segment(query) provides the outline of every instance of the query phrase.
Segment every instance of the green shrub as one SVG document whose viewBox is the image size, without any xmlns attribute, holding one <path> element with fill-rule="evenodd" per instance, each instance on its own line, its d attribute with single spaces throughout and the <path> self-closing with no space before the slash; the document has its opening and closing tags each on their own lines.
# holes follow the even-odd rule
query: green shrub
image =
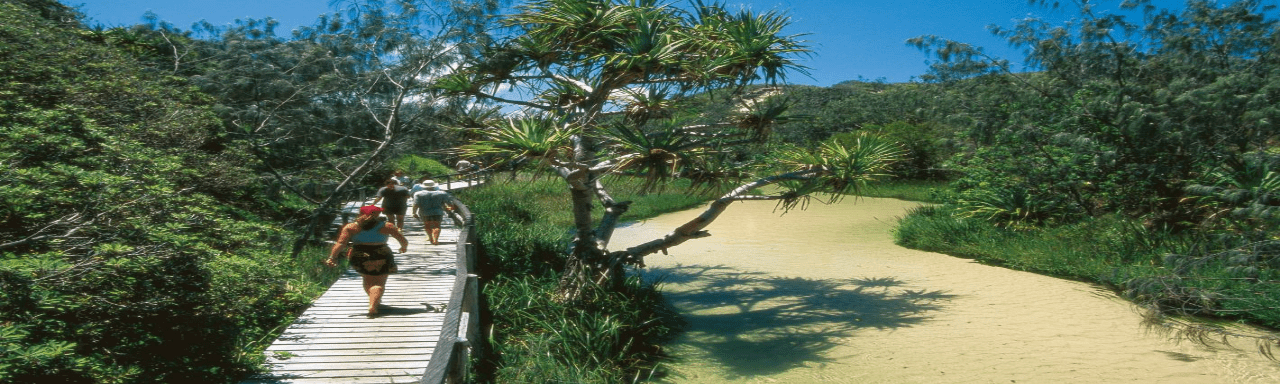
<svg viewBox="0 0 1280 384">
<path fill-rule="evenodd" d="M 657 345 L 675 334 L 682 323 L 667 306 L 655 286 L 642 283 L 638 278 L 628 278 L 620 291 L 594 291 L 583 301 L 570 305 L 557 301 L 558 281 L 570 237 L 571 220 L 562 181 L 522 174 L 513 181 L 498 179 L 485 187 L 459 191 L 458 195 L 478 216 L 477 221 L 485 263 L 481 274 L 490 278 L 483 288 L 493 322 L 490 340 L 494 350 L 487 365 L 495 367 L 488 382 L 546 382 L 613 383 L 630 381 L 654 371 L 659 357 Z M 704 203 L 707 198 L 673 192 L 684 191 L 687 184 L 670 187 L 671 193 L 616 196 L 621 200 L 636 201 L 624 220 L 636 220 L 673 210 L 684 209 Z M 639 186 L 643 181 L 622 177 L 607 182 Z"/>
<path fill-rule="evenodd" d="M 389 162 L 388 166 L 391 172 L 385 172 L 389 175 L 396 170 L 403 170 L 407 176 L 415 180 L 422 177 L 448 175 L 456 172 L 453 168 L 434 159 L 424 157 L 416 155 L 403 155 Z"/>
</svg>

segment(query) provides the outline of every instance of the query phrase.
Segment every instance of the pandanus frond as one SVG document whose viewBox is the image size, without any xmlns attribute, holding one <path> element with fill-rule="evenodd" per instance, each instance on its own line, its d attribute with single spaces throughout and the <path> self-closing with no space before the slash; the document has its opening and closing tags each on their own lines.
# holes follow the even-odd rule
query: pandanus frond
<svg viewBox="0 0 1280 384">
<path fill-rule="evenodd" d="M 735 13 L 727 12 L 722 4 L 706 5 L 697 0 L 696 14 L 699 24 L 699 31 L 713 37 L 703 40 L 709 42 L 702 49 L 710 53 L 709 72 L 728 80 L 744 81 L 762 79 L 769 83 L 784 82 L 787 70 L 807 74 L 807 68 L 791 59 L 796 54 L 807 54 L 811 52 L 801 38 L 804 34 L 782 35 L 782 29 L 790 24 L 790 19 L 783 14 L 773 11 L 758 14 L 745 9 Z"/>
<path fill-rule="evenodd" d="M 781 35 L 782 29 L 790 23 L 789 18 L 782 14 L 772 11 L 757 15 L 744 11 L 738 15 L 738 19 L 726 33 L 733 38 L 742 61 L 758 72 L 759 76 L 769 83 L 785 80 L 786 72 L 791 71 L 807 74 L 807 68 L 791 60 L 792 55 L 809 53 L 809 49 L 804 45 L 804 41 L 799 39 L 802 35 Z"/>
<path fill-rule="evenodd" d="M 476 75 L 468 73 L 459 72 L 444 76 L 435 81 L 435 87 L 449 93 L 462 94 L 474 94 L 479 93 L 483 82 L 479 81 Z"/>
<path fill-rule="evenodd" d="M 669 20 L 659 15 L 638 12 L 630 22 L 627 33 L 618 37 L 617 48 L 603 55 L 607 66 L 613 72 L 635 76 L 642 76 L 654 73 L 663 73 L 669 65 L 678 65 L 683 52 L 683 40 L 674 38 L 669 29 L 672 27 Z"/>
<path fill-rule="evenodd" d="M 616 6 L 608 0 L 544 0 L 531 2 L 521 7 L 522 12 L 510 18 L 508 23 L 525 29 L 526 36 L 539 36 L 545 39 L 549 47 L 580 49 L 586 47 L 604 50 L 610 50 L 616 36 L 625 25 L 633 8 Z"/>
<path fill-rule="evenodd" d="M 754 168 L 752 164 L 733 161 L 725 156 L 702 156 L 681 169 L 680 177 L 690 180 L 689 190 L 693 193 L 701 194 L 722 192 L 730 187 L 740 185 L 742 181 L 751 175 L 750 169 Z"/>
<path fill-rule="evenodd" d="M 785 98 L 764 96 L 758 99 L 747 99 L 743 101 L 745 113 L 737 123 L 737 127 L 750 133 L 750 137 L 759 142 L 767 141 L 772 132 L 773 127 L 779 124 L 794 120 L 806 119 L 808 116 L 796 115 L 785 115 L 790 106 L 790 102 Z"/>
<path fill-rule="evenodd" d="M 541 102 L 550 105 L 562 108 L 570 108 L 586 100 L 589 96 L 588 92 L 577 85 L 565 82 L 556 82 L 536 98 Z"/>
<path fill-rule="evenodd" d="M 519 162 L 526 159 L 552 159 L 567 156 L 571 151 L 571 138 L 579 132 L 577 128 L 563 125 L 559 120 L 539 117 L 530 117 L 519 119 L 510 119 L 504 124 L 481 131 L 484 138 L 458 148 L 458 154 L 463 157 L 485 157 L 498 159 L 495 165 L 513 162 Z"/>
<path fill-rule="evenodd" d="M 705 152 L 695 146 L 689 146 L 696 139 L 678 130 L 674 125 L 651 131 L 647 131 L 628 125 L 614 125 L 606 134 L 609 144 L 619 156 L 619 161 L 614 168 L 616 172 L 636 173 L 647 179 L 641 189 L 642 193 L 654 191 L 663 183 L 676 176 L 680 169 L 688 163 L 690 159 Z"/>
<path fill-rule="evenodd" d="M 782 150 L 778 156 L 779 162 L 791 171 L 809 172 L 804 182 L 790 188 L 798 195 L 806 195 L 817 192 L 831 193 L 830 202 L 837 202 L 847 194 L 859 195 L 867 183 L 888 176 L 891 166 L 904 158 L 905 152 L 899 143 L 874 135 L 863 133 L 851 139 L 825 141 L 813 150 L 793 147 Z"/>
<path fill-rule="evenodd" d="M 1264 153 L 1252 153 L 1226 161 L 1201 177 L 1204 183 L 1187 186 L 1188 200 L 1200 202 L 1201 208 L 1223 212 L 1231 212 L 1234 216 L 1270 220 L 1280 219 L 1280 186 L 1280 157 Z"/>
<path fill-rule="evenodd" d="M 625 99 L 625 109 L 627 120 L 637 126 L 641 126 L 652 119 L 660 119 L 669 118 L 673 116 L 677 102 L 670 97 L 670 93 L 664 89 L 646 88 L 644 89 L 629 89 L 622 92 L 622 99 Z"/>
</svg>

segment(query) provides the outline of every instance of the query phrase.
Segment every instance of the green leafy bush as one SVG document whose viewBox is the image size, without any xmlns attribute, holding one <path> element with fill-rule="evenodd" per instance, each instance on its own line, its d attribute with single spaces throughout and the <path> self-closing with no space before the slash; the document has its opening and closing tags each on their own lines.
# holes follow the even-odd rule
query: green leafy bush
<svg viewBox="0 0 1280 384">
<path fill-rule="evenodd" d="M 0 106 L 0 382 L 119 383 L 228 382 L 258 367 L 261 346 L 332 278 L 307 269 L 318 260 L 292 260 L 276 251 L 292 236 L 285 228 L 248 212 L 274 204 L 261 200 L 251 157 L 220 140 L 221 125 L 202 97 L 176 78 L 160 76 L 139 66 L 134 58 L 94 41 L 64 19 L 49 20 L 15 2 L 0 3 Z"/>
<path fill-rule="evenodd" d="M 666 305 L 654 286 L 629 277 L 618 291 L 595 291 L 583 300 L 570 304 L 557 299 L 559 273 L 563 268 L 572 221 L 564 207 L 567 192 L 559 181 L 520 173 L 514 180 L 496 179 L 484 187 L 459 191 L 458 196 L 479 216 L 477 220 L 485 263 L 480 274 L 489 280 L 482 289 L 493 320 L 490 343 L 495 350 L 487 366 L 493 367 L 492 382 L 558 382 L 607 383 L 626 382 L 653 372 L 660 355 L 658 345 L 676 333 L 682 322 Z M 635 220 L 704 203 L 707 198 L 675 192 L 624 196 L 618 198 L 646 202 L 636 205 L 647 209 L 628 212 L 624 220 Z M 620 177 L 607 181 L 640 189 L 643 179 Z"/>
</svg>

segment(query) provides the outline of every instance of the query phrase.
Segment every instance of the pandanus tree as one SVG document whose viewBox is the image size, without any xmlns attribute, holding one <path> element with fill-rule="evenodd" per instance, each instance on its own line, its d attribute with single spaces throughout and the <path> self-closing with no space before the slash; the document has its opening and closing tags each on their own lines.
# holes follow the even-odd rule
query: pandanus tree
<svg viewBox="0 0 1280 384">
<path fill-rule="evenodd" d="M 785 210 L 800 206 L 814 193 L 833 193 L 825 199 L 836 200 L 883 173 L 900 154 L 898 146 L 869 137 L 842 143 L 830 142 L 815 148 L 768 149 L 771 127 L 788 119 L 786 103 L 769 88 L 750 87 L 757 84 L 776 85 L 790 72 L 805 72 L 794 58 L 810 53 L 800 35 L 782 34 L 791 21 L 782 13 L 729 9 L 724 5 L 694 1 L 687 9 L 650 0 L 542 0 L 527 3 L 505 21 L 510 37 L 497 40 L 478 61 L 469 63 L 438 84 L 450 91 L 521 110 L 480 130 L 481 138 L 457 149 L 463 157 L 485 157 L 491 166 L 532 166 L 550 170 L 568 185 L 575 233 L 561 281 L 563 299 L 574 300 L 587 287 L 607 287 L 622 280 L 626 265 L 643 266 L 643 257 L 710 234 L 706 228 L 735 201 L 776 199 Z M 640 192 L 651 191 L 676 178 L 689 178 L 702 187 L 736 179 L 736 187 L 714 201 L 701 215 L 658 239 L 625 249 L 610 249 L 611 234 L 631 202 L 615 200 L 605 178 L 618 173 L 646 178 Z M 688 99 L 710 95 L 739 103 L 739 113 L 712 120 L 688 111 Z M 598 206 L 604 214 L 593 215 Z"/>
</svg>

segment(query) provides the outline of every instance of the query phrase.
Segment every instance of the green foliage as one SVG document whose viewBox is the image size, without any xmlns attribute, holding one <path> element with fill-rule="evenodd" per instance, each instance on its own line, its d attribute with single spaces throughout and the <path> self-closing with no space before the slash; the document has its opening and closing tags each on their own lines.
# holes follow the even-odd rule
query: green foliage
<svg viewBox="0 0 1280 384">
<path fill-rule="evenodd" d="M 454 174 L 455 170 L 435 159 L 414 155 L 404 155 L 391 160 L 388 164 L 389 168 L 396 170 L 403 170 L 407 176 L 415 179 L 426 176 L 443 175 Z"/>
<path fill-rule="evenodd" d="M 1268 231 L 1280 223 L 1280 175 L 1277 171 L 1280 165 L 1275 155 L 1267 153 L 1250 153 L 1236 159 L 1230 159 L 1216 168 L 1210 170 L 1187 188 L 1189 199 L 1198 203 L 1197 207 L 1207 216 L 1206 221 L 1220 223 L 1218 227 L 1237 232 Z"/>
<path fill-rule="evenodd" d="M 802 182 L 786 183 L 794 195 L 803 196 L 818 192 L 830 194 L 832 203 L 847 194 L 860 195 L 868 182 L 874 181 L 888 176 L 889 167 L 901 157 L 903 152 L 900 146 L 895 142 L 885 140 L 881 137 L 864 133 L 859 135 L 839 136 L 822 143 L 814 151 L 793 147 L 783 149 L 779 152 L 778 161 L 780 166 L 792 172 L 804 172 L 816 170 L 824 170 L 829 172 Z M 792 205 L 793 199 L 788 199 L 783 205 Z"/>
<path fill-rule="evenodd" d="M 1071 24 L 1058 26 L 1027 19 L 1013 28 L 996 28 L 995 33 L 1017 46 L 1029 48 L 1028 66 L 1039 71 L 1027 74 L 1005 74 L 1006 65 L 970 46 L 934 38 L 917 39 L 918 47 L 936 52 L 940 61 L 935 69 L 940 85 L 947 89 L 944 98 L 961 101 L 948 119 L 973 147 L 963 152 L 951 166 L 970 175 L 972 188 L 1016 186 L 1035 195 L 1062 196 L 1065 206 L 1091 216 L 1114 212 L 1147 216 L 1162 223 L 1185 226 L 1193 224 L 1200 212 L 1184 204 L 1188 183 L 1226 163 L 1235 163 L 1274 143 L 1277 100 L 1274 39 L 1277 24 L 1257 1 L 1241 1 L 1225 4 L 1192 0 L 1181 14 L 1148 7 L 1145 0 L 1127 4 L 1143 11 L 1142 25 L 1123 16 L 1099 13 L 1084 8 Z M 967 74 L 961 69 L 985 65 L 983 70 Z"/>
<path fill-rule="evenodd" d="M 654 287 L 643 283 L 636 277 L 628 278 L 623 289 L 613 292 L 596 292 L 598 296 L 585 301 L 586 305 L 567 305 L 555 299 L 556 279 L 522 277 L 489 285 L 490 305 L 495 315 L 505 319 L 495 327 L 495 353 L 506 356 L 505 363 L 495 373 L 495 382 L 545 382 L 562 381 L 588 383 L 611 383 L 632 381 L 635 377 L 643 379 L 656 370 L 656 362 L 661 355 L 657 343 L 669 339 L 682 325 Z"/>
<path fill-rule="evenodd" d="M 496 180 L 482 188 L 462 190 L 457 194 L 476 212 L 484 212 L 477 221 L 485 262 L 481 274 L 491 277 L 483 289 L 495 322 L 491 336 L 494 349 L 494 382 L 545 382 L 552 381 L 606 383 L 626 382 L 653 370 L 659 355 L 657 345 L 675 333 L 680 324 L 654 287 L 629 277 L 618 291 L 595 291 L 583 300 L 571 303 L 558 299 L 559 271 L 563 268 L 566 243 L 573 220 L 563 207 L 566 191 L 558 180 L 521 174 L 513 181 Z M 706 200 L 680 193 L 625 196 L 648 208 L 629 213 L 625 220 L 637 220 L 664 212 L 702 204 Z M 633 185 L 643 184 L 642 178 L 620 177 L 609 182 Z"/>
<path fill-rule="evenodd" d="M 459 153 L 465 157 L 487 157 L 492 156 L 500 160 L 493 165 L 500 165 L 525 158 L 537 161 L 547 158 L 559 157 L 561 153 L 569 153 L 570 139 L 579 131 L 573 127 L 565 127 L 563 123 L 554 119 L 539 117 L 517 119 L 509 119 L 506 123 L 484 132 L 486 138 L 459 147 Z"/>
<path fill-rule="evenodd" d="M 944 180 L 952 175 L 942 169 L 944 162 L 960 148 L 950 139 L 952 128 L 944 118 L 953 99 L 934 96 L 941 91 L 938 85 L 911 83 L 894 84 L 850 81 L 826 88 L 797 85 L 788 85 L 772 87 L 747 87 L 747 94 L 768 93 L 780 93 L 780 97 L 769 98 L 771 102 L 785 102 L 787 115 L 775 120 L 770 133 L 771 142 L 808 147 L 841 135 L 857 135 L 864 132 L 876 134 L 901 144 L 906 152 L 902 160 L 894 164 L 892 173 L 898 178 Z M 698 110 L 705 120 L 712 121 L 734 114 L 741 106 L 733 101 L 707 94 L 692 99 L 687 108 Z"/>
<path fill-rule="evenodd" d="M 304 273 L 305 268 L 275 251 L 289 235 L 282 227 L 262 220 L 248 210 L 273 206 L 259 198 L 252 158 L 223 140 L 220 123 L 204 98 L 181 81 L 144 68 L 136 60 L 62 20 L 50 21 L 16 3 L 0 3 L 0 76 L 0 221 L 0 372 L 0 382 L 101 382 L 105 383 L 226 382 L 258 366 L 261 343 L 313 296 L 325 278 Z"/>
<path fill-rule="evenodd" d="M 937 119 L 954 128 L 966 147 L 946 165 L 962 174 L 953 184 L 957 195 L 943 207 L 917 212 L 904 221 L 898 237 L 903 244 L 988 260 L 1016 267 L 1105 283 L 1158 312 L 1218 316 L 1271 326 L 1277 323 L 1273 245 L 1278 207 L 1275 151 L 1279 77 L 1274 7 L 1257 1 L 1219 2 L 1192 0 L 1181 13 L 1162 10 L 1142 0 L 1122 4 L 1143 14 L 1140 21 L 1098 12 L 1087 4 L 1070 24 L 1054 25 L 1028 18 L 1012 28 L 994 28 L 994 33 L 1027 50 L 1029 74 L 1009 74 L 1007 64 L 970 45 L 929 36 L 912 40 L 918 47 L 937 54 L 938 61 L 926 79 L 937 83 L 940 101 L 955 107 Z"/>
<path fill-rule="evenodd" d="M 951 156 L 955 150 L 949 148 L 944 139 L 939 137 L 943 133 L 933 124 L 914 124 L 899 120 L 885 125 L 867 124 L 864 129 L 901 144 L 904 151 L 904 161 L 895 163 L 893 173 L 901 178 L 916 180 L 927 179 L 939 179 L 946 176 L 936 172 L 942 162 Z M 848 134 L 836 134 L 839 136 Z"/>
<path fill-rule="evenodd" d="M 863 192 L 863 196 L 868 197 L 887 198 L 930 203 L 943 203 L 956 200 L 954 194 L 947 182 L 924 180 L 902 180 L 898 179 L 878 182 L 870 185 Z"/>
<path fill-rule="evenodd" d="M 1001 227 L 1017 230 L 1030 228 L 1058 222 L 1057 218 L 1063 211 L 1061 202 L 1049 196 L 1035 195 L 1024 189 L 1002 188 L 987 188 L 974 190 L 960 195 L 956 202 L 964 217 L 973 217 L 982 219 Z"/>
</svg>

